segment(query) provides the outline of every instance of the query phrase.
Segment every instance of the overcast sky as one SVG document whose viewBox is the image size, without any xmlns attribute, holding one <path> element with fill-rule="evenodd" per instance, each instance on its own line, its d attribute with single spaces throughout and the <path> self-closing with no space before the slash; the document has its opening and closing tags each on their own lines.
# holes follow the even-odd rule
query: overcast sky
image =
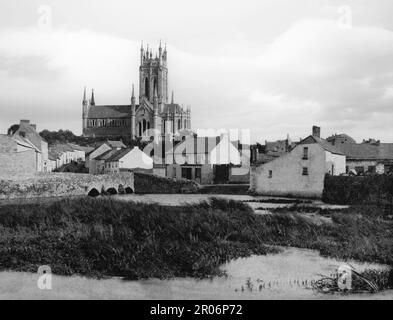
<svg viewBox="0 0 393 320">
<path fill-rule="evenodd" d="M 244 0 L 240 1 L 196 0 L 137 1 L 131 0 L 40 0 L 0 0 L 0 130 L 3 134 L 10 125 L 22 119 L 29 119 L 38 125 L 39 130 L 46 128 L 51 130 L 66 129 L 81 133 L 81 101 L 84 86 L 95 89 L 97 104 L 129 104 L 132 83 L 138 84 L 139 50 L 141 40 L 156 49 L 161 38 L 168 45 L 169 87 L 175 91 L 175 102 L 192 106 L 192 128 L 228 128 L 251 129 L 253 140 L 264 141 L 285 138 L 288 133 L 294 141 L 309 134 L 313 124 L 322 126 L 322 136 L 344 132 L 359 140 L 372 137 L 393 143 L 393 1 L 389 0 Z"/>
</svg>

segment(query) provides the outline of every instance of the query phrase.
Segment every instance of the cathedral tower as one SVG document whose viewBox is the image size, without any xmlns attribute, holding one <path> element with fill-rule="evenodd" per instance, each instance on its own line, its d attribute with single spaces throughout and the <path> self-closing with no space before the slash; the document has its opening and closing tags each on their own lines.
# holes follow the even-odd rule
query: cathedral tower
<svg viewBox="0 0 393 320">
<path fill-rule="evenodd" d="M 157 52 L 153 58 L 153 52 L 147 45 L 146 49 L 141 46 L 140 75 L 139 81 L 140 83 L 139 93 L 140 103 L 144 97 L 152 104 L 154 103 L 154 92 L 157 91 L 158 103 L 161 107 L 162 104 L 168 103 L 168 80 L 167 57 L 166 45 L 164 49 L 163 49 L 160 42 L 158 53 Z"/>
</svg>

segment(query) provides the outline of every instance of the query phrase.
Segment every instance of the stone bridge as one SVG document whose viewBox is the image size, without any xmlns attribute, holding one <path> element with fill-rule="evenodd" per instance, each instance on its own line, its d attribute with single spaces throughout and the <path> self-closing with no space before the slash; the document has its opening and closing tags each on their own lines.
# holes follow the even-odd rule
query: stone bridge
<svg viewBox="0 0 393 320">
<path fill-rule="evenodd" d="M 41 174 L 31 178 L 15 180 L 0 180 L 0 199 L 32 198 L 45 197 L 78 196 L 88 195 L 91 196 L 96 196 L 100 194 L 117 194 L 134 193 L 134 177 L 133 173 L 122 173 L 106 175 L 97 175 L 66 173 L 49 173 L 47 174 Z"/>
</svg>

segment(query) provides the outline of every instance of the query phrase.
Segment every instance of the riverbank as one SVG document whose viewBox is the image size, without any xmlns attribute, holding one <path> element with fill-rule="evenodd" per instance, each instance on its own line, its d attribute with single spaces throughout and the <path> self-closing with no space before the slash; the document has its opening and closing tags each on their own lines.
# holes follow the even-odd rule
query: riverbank
<svg viewBox="0 0 393 320">
<path fill-rule="evenodd" d="M 226 273 L 227 277 L 215 277 L 211 279 L 178 278 L 168 279 L 149 279 L 133 281 L 125 281 L 121 278 L 95 279 L 78 276 L 62 276 L 54 275 L 51 282 L 52 286 L 51 290 L 40 290 L 37 286 L 38 275 L 33 273 L 17 272 L 0 272 L 0 281 L 2 288 L 0 295 L 0 299 L 135 299 L 146 299 L 175 300 L 192 299 L 215 300 L 219 299 L 230 300 L 237 300 L 248 299 L 253 300 L 288 299 L 393 299 L 393 291 L 386 291 L 373 294 L 331 294 L 327 295 L 311 289 L 301 283 L 315 281 L 320 279 L 319 273 L 328 275 L 334 272 L 344 261 L 322 257 L 315 251 L 290 248 L 284 248 L 279 254 L 270 254 L 263 256 L 255 256 L 233 260 L 221 266 L 221 270 Z M 360 272 L 369 269 L 381 270 L 384 266 L 347 261 Z M 250 283 L 254 286 L 252 291 L 246 284 Z"/>
</svg>

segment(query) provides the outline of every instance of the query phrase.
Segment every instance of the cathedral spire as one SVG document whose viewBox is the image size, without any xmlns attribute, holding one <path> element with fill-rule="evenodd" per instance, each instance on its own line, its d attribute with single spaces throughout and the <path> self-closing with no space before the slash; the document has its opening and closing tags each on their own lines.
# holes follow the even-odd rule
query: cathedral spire
<svg viewBox="0 0 393 320">
<path fill-rule="evenodd" d="M 92 89 L 92 95 L 91 96 L 90 105 L 95 106 L 95 100 L 94 93 L 94 89 Z"/>
<path fill-rule="evenodd" d="M 86 96 L 86 85 L 84 88 L 83 103 L 84 104 L 86 104 L 87 101 Z"/>
<path fill-rule="evenodd" d="M 134 84 L 132 84 L 132 90 L 131 103 L 134 107 L 135 104 L 135 95 L 134 88 Z"/>
<path fill-rule="evenodd" d="M 161 59 L 162 55 L 162 43 L 160 39 L 159 50 L 159 56 Z"/>
</svg>

